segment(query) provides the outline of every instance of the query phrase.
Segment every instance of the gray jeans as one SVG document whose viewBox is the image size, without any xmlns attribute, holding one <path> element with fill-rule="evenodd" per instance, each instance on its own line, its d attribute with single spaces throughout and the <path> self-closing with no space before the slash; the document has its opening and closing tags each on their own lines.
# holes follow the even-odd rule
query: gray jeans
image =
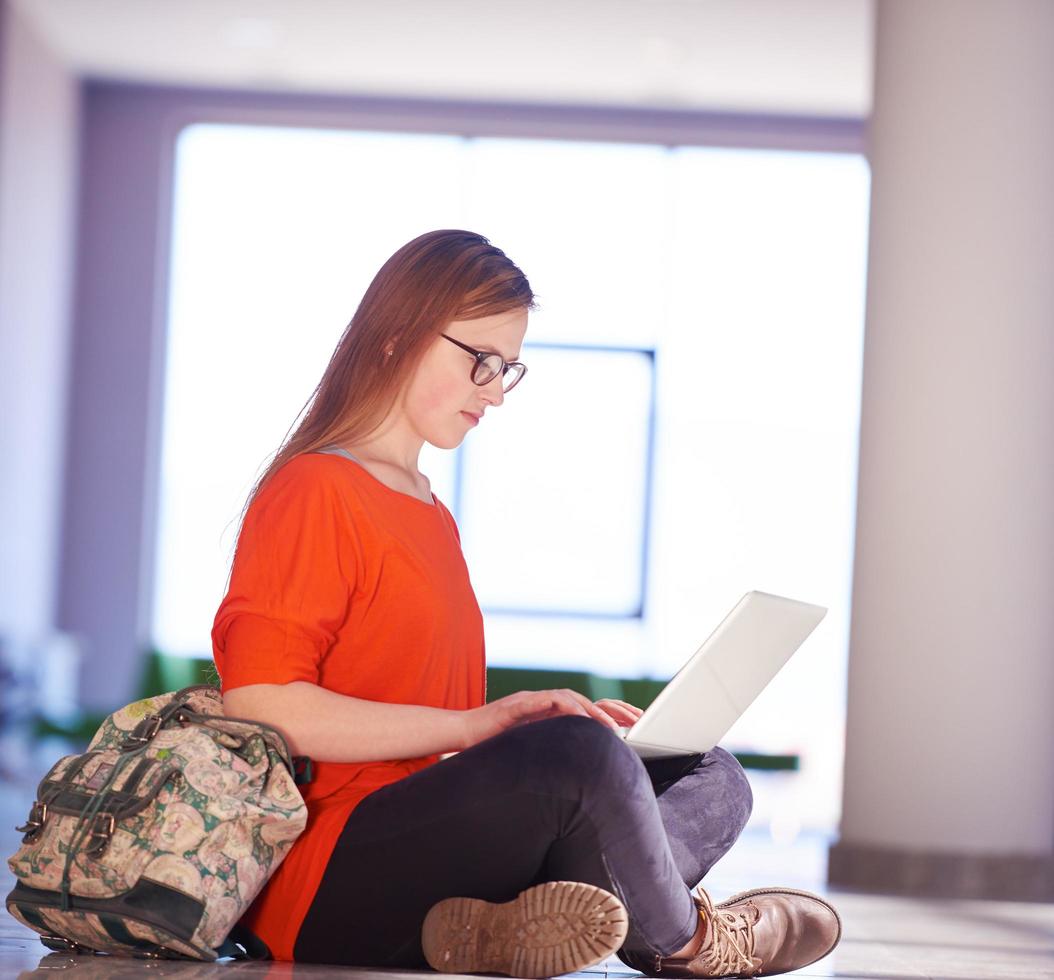
<svg viewBox="0 0 1054 980">
<path fill-rule="evenodd" d="M 719 747 L 703 754 L 644 763 L 624 742 L 592 718 L 567 715 L 514 728 L 371 794 L 358 805 L 347 821 L 295 943 L 295 960 L 367 966 L 427 968 L 420 945 L 420 927 L 429 908 L 444 897 L 463 896 L 504 903 L 531 885 L 556 879 L 593 883 L 618 895 L 628 910 L 631 928 L 622 950 L 631 954 L 669 954 L 689 942 L 699 919 L 689 892 L 738 837 L 751 811 L 752 795 L 746 776 L 735 758 Z"/>
</svg>

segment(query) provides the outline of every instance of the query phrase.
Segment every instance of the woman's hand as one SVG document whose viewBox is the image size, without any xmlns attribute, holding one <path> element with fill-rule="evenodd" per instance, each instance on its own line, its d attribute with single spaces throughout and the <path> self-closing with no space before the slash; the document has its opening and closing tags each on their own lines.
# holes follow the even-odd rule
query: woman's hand
<svg viewBox="0 0 1054 980">
<path fill-rule="evenodd" d="M 629 703 L 615 699 L 601 699 L 595 702 L 595 706 L 601 709 L 613 719 L 619 726 L 630 727 L 642 716 L 643 710 Z"/>
<path fill-rule="evenodd" d="M 467 748 L 510 728 L 562 715 L 578 715 L 592 718 L 613 730 L 617 729 L 621 723 L 618 719 L 622 715 L 615 715 L 601 704 L 620 706 L 625 704 L 624 713 L 638 711 L 630 705 L 608 699 L 595 705 L 583 695 L 569 689 L 558 689 L 533 692 L 523 691 L 501 698 L 477 708 L 463 711 L 464 731 L 463 748 Z"/>
</svg>

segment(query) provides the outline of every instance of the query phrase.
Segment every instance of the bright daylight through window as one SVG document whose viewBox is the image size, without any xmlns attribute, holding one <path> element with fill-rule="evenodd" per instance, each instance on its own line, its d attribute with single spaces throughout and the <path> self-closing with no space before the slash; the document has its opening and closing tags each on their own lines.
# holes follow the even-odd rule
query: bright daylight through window
<svg viewBox="0 0 1054 980">
<path fill-rule="evenodd" d="M 206 125 L 184 129 L 177 146 L 164 403 L 161 488 L 151 640 L 162 652 L 208 656 L 211 620 L 224 591 L 239 513 L 251 484 L 304 405 L 373 274 L 398 247 L 430 228 L 466 228 L 485 234 L 524 270 L 539 298 L 522 353 L 530 373 L 456 453 L 425 448 L 421 467 L 460 523 L 470 573 L 484 611 L 490 664 L 571 668 L 620 677 L 669 677 L 745 591 L 758 588 L 830 607 L 825 622 L 726 738 L 729 746 L 801 754 L 805 824 L 829 828 L 837 818 L 852 559 L 869 186 L 869 170 L 861 155 Z"/>
</svg>

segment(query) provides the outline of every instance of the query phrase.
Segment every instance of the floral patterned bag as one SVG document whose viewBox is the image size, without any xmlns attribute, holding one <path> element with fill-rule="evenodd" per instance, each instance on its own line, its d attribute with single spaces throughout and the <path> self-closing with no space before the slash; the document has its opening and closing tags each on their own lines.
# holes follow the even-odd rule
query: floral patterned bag
<svg viewBox="0 0 1054 980">
<path fill-rule="evenodd" d="M 229 955 L 267 955 L 233 928 L 305 827 L 308 812 L 295 783 L 292 758 L 280 733 L 260 723 L 224 717 L 219 688 L 202 685 L 132 703 L 107 718 L 83 754 L 61 757 L 42 780 L 18 850 L 8 861 L 18 882 L 5 901 L 12 916 L 39 933 L 48 948 L 155 957 L 188 957 L 206 961 Z"/>
</svg>

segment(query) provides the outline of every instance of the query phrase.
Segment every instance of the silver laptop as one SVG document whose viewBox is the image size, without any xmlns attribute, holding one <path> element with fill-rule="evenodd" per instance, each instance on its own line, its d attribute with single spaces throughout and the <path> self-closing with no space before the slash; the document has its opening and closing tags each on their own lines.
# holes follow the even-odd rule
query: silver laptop
<svg viewBox="0 0 1054 980">
<path fill-rule="evenodd" d="M 716 745 L 822 620 L 828 609 L 754 590 L 745 595 L 665 687 L 634 725 L 619 731 L 641 758 L 657 758 L 706 752 Z"/>
</svg>

